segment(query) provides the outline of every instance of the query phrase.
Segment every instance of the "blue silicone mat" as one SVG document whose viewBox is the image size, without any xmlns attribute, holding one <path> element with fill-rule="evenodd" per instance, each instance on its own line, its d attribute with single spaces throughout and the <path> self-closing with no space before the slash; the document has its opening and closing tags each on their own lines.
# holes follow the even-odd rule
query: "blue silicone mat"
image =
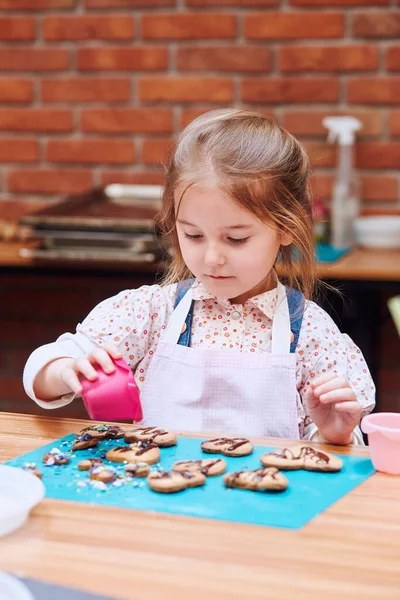
<svg viewBox="0 0 400 600">
<path fill-rule="evenodd" d="M 103 456 L 108 449 L 121 444 L 120 440 L 102 441 L 97 447 L 72 453 L 70 463 L 66 466 L 43 466 L 42 455 L 56 447 L 65 452 L 69 452 L 75 435 L 71 434 L 54 442 L 7 462 L 8 465 L 19 467 L 34 462 L 43 473 L 43 482 L 46 488 L 46 497 L 50 498 L 114 506 L 139 510 L 152 511 L 235 522 L 292 529 L 299 529 L 336 501 L 361 483 L 375 472 L 369 458 L 341 456 L 344 464 L 341 473 L 316 473 L 299 470 L 284 472 L 289 481 L 288 489 L 281 493 L 264 493 L 225 488 L 221 476 L 209 477 L 203 487 L 189 489 L 175 494 L 159 494 L 149 489 L 145 479 L 131 479 L 119 486 L 108 485 L 102 490 L 90 486 L 88 474 L 77 469 L 77 463 L 82 459 Z M 152 468 L 168 470 L 176 460 L 207 458 L 218 455 L 204 454 L 199 447 L 202 440 L 195 438 L 178 437 L 178 446 L 162 449 L 160 463 Z M 260 468 L 260 455 L 275 448 L 256 445 L 252 454 L 246 457 L 238 458 L 221 457 L 227 461 L 227 472 Z M 104 464 L 111 464 L 123 473 L 124 465 L 104 461 Z"/>
</svg>

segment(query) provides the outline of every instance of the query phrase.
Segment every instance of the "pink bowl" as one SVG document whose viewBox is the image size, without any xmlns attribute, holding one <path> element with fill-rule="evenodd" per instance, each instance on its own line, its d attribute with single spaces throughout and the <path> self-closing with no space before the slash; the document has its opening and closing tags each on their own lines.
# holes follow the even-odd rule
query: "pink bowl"
<svg viewBox="0 0 400 600">
<path fill-rule="evenodd" d="M 88 413 L 91 419 L 102 421 L 120 421 L 124 420 L 137 421 L 141 421 L 143 417 L 138 389 L 131 369 L 127 363 L 122 359 L 114 360 L 115 368 L 114 373 L 107 374 L 99 367 L 97 370 L 98 376 L 96 380 L 90 381 L 86 379 L 82 381 L 83 395 L 83 400 Z"/>
<path fill-rule="evenodd" d="M 363 418 L 361 424 L 362 431 L 368 435 L 368 440 L 372 462 L 376 470 L 386 473 L 396 475 L 400 475 L 400 414 L 383 412 L 369 415 Z"/>
</svg>

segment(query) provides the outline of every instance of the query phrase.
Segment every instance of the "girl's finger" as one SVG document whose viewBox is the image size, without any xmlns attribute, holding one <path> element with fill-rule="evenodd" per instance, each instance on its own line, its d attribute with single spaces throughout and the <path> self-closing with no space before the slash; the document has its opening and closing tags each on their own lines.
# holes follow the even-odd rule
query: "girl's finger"
<svg viewBox="0 0 400 600">
<path fill-rule="evenodd" d="M 324 404 L 336 403 L 340 403 L 350 401 L 352 402 L 357 400 L 354 391 L 349 387 L 345 387 L 347 388 L 342 388 L 333 390 L 325 394 L 322 394 L 319 398 L 320 402 Z"/>
<path fill-rule="evenodd" d="M 64 382 L 69 388 L 70 390 L 76 394 L 82 394 L 82 386 L 77 374 L 75 370 L 71 368 L 67 368 L 62 370 L 60 374 L 61 378 Z"/>
<path fill-rule="evenodd" d="M 99 347 L 92 351 L 88 357 L 90 361 L 94 360 L 106 373 L 111 373 L 115 371 L 115 366 L 112 359 L 107 351 L 103 348 Z"/>
<path fill-rule="evenodd" d="M 311 385 L 313 389 L 337 377 L 337 374 L 332 372 L 328 372 L 328 373 L 323 374 L 311 381 Z"/>
<path fill-rule="evenodd" d="M 94 381 L 99 376 L 93 365 L 91 361 L 97 362 L 90 355 L 83 355 L 85 356 L 78 357 L 75 361 L 74 370 L 82 375 L 90 381 Z"/>
<path fill-rule="evenodd" d="M 362 412 L 361 405 L 356 401 L 352 402 L 344 402 L 335 404 L 335 410 L 339 412 L 344 412 L 348 413 L 352 416 L 359 420 Z"/>
<path fill-rule="evenodd" d="M 314 386 L 314 391 L 315 395 L 320 396 L 326 393 L 336 389 L 350 387 L 347 381 L 340 377 L 336 376 L 329 381 L 315 387 Z"/>
</svg>

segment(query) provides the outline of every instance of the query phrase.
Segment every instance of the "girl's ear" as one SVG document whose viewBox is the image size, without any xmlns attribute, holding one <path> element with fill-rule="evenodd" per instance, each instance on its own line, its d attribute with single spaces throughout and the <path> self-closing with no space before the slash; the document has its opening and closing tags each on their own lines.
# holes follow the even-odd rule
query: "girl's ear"
<svg viewBox="0 0 400 600">
<path fill-rule="evenodd" d="M 282 246 L 286 246 L 290 245 L 293 241 L 293 237 L 292 236 L 289 232 L 283 231 L 280 234 L 280 243 Z"/>
</svg>

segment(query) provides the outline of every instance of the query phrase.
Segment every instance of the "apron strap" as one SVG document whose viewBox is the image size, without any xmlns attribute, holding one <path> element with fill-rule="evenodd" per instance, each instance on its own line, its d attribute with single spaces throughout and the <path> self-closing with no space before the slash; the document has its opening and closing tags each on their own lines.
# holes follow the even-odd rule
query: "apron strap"
<svg viewBox="0 0 400 600">
<path fill-rule="evenodd" d="M 305 300 L 303 294 L 297 290 L 287 287 L 286 289 L 288 306 L 290 318 L 290 329 L 294 336 L 294 339 L 290 346 L 290 353 L 295 353 L 297 346 L 305 308 Z M 190 347 L 192 322 L 193 322 L 194 304 L 194 300 L 192 300 L 191 305 L 186 317 L 185 322 L 186 328 L 180 335 L 177 343 L 183 346 Z M 174 306 L 175 309 L 196 280 L 194 279 L 187 279 L 177 285 L 177 291 Z"/>
</svg>

